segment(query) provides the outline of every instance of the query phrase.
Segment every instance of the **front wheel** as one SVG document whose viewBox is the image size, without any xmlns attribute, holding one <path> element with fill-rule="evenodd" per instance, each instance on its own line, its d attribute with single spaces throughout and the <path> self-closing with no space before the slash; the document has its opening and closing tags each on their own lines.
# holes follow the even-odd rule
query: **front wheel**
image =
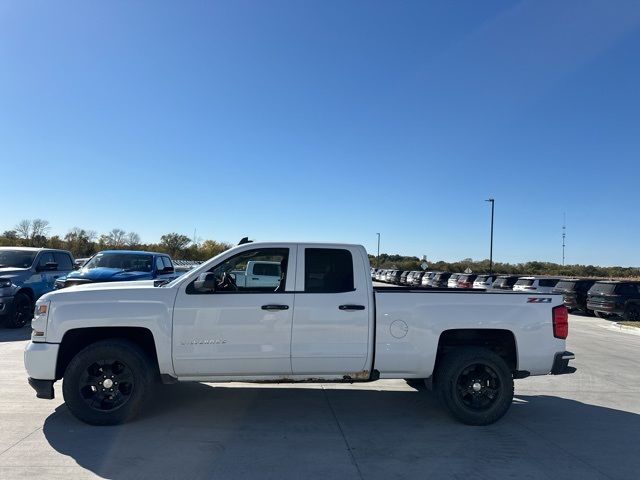
<svg viewBox="0 0 640 480">
<path fill-rule="evenodd" d="M 141 408 L 153 384 L 153 370 L 146 354 L 135 343 L 125 340 L 111 339 L 97 342 L 86 347 L 73 358 L 66 369 L 63 381 L 63 393 L 64 399 L 72 414 L 82 421 L 94 425 L 113 425 L 123 423 L 135 417 Z"/>
<path fill-rule="evenodd" d="M 453 417 L 468 425 L 489 425 L 500 419 L 508 410 L 512 402 L 514 391 L 514 384 L 512 374 L 504 359 L 489 350 L 481 348 L 466 348 L 453 351 L 445 355 L 438 369 L 436 377 L 436 384 L 439 398 Z"/>
<path fill-rule="evenodd" d="M 26 294 L 22 292 L 18 292 L 14 298 L 14 314 L 8 319 L 6 324 L 10 328 L 22 328 L 33 318 L 33 303 L 30 297 Z"/>
</svg>

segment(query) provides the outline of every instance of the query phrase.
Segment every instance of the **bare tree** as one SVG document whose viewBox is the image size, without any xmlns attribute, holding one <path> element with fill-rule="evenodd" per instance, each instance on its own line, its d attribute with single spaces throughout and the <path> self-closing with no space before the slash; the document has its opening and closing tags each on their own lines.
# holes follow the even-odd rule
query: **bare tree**
<svg viewBox="0 0 640 480">
<path fill-rule="evenodd" d="M 139 235 L 135 232 L 129 232 L 126 236 L 126 242 L 129 247 L 134 247 L 140 245 L 141 240 Z"/>
<path fill-rule="evenodd" d="M 17 224 L 15 228 L 16 234 L 21 238 L 27 240 L 31 237 L 31 220 L 27 219 L 24 219 Z"/>
<path fill-rule="evenodd" d="M 37 218 L 32 221 L 31 226 L 31 238 L 33 239 L 37 237 L 45 237 L 50 229 L 49 221 L 42 219 Z"/>
<path fill-rule="evenodd" d="M 126 243 L 126 233 L 123 229 L 115 228 L 107 235 L 108 240 L 108 244 L 114 247 L 123 247 Z"/>
</svg>

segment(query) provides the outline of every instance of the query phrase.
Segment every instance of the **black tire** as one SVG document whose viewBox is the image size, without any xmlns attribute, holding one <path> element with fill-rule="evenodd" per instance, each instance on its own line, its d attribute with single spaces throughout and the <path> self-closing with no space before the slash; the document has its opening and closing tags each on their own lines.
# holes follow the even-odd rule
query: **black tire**
<svg viewBox="0 0 640 480">
<path fill-rule="evenodd" d="M 595 311 L 595 316 L 598 318 L 605 319 L 609 319 L 611 315 L 603 312 Z"/>
<path fill-rule="evenodd" d="M 154 381 L 154 369 L 147 355 L 135 343 L 121 339 L 110 339 L 94 343 L 81 350 L 71 361 L 65 371 L 63 382 L 63 397 L 71 413 L 80 420 L 91 425 L 116 425 L 130 420 L 137 415 L 152 389 Z"/>
<path fill-rule="evenodd" d="M 14 310 L 13 315 L 9 316 L 6 322 L 6 326 L 10 328 L 22 328 L 33 319 L 33 310 L 34 306 L 31 297 L 23 292 L 18 292 L 14 297 Z"/>
<path fill-rule="evenodd" d="M 415 379 L 405 379 L 405 382 L 411 387 L 417 390 L 422 390 L 426 389 L 425 380 L 423 379 L 417 379 L 413 378 Z"/>
<path fill-rule="evenodd" d="M 590 310 L 586 308 L 583 311 L 586 316 L 593 317 L 595 313 L 593 310 Z"/>
<path fill-rule="evenodd" d="M 624 319 L 624 320 L 629 321 L 640 321 L 640 305 L 637 305 L 633 304 L 628 306 L 625 310 Z"/>
<path fill-rule="evenodd" d="M 448 353 L 441 361 L 436 374 L 436 386 L 439 399 L 452 416 L 463 423 L 470 425 L 489 425 L 500 419 L 510 407 L 513 399 L 514 385 L 512 373 L 504 360 L 499 356 L 489 350 L 481 348 L 461 348 Z"/>
</svg>

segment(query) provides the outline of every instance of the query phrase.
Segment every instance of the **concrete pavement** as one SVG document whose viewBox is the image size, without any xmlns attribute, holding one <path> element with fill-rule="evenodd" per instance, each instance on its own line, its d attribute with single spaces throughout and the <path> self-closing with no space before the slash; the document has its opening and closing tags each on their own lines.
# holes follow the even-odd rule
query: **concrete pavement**
<svg viewBox="0 0 640 480">
<path fill-rule="evenodd" d="M 127 479 L 132 478 L 299 479 L 481 478 L 636 479 L 640 468 L 640 336 L 607 329 L 608 321 L 572 315 L 568 349 L 576 352 L 576 375 L 532 378 L 516 381 L 516 401 L 504 419 L 489 427 L 467 427 L 449 418 L 430 394 L 414 390 L 401 381 L 384 381 L 355 385 L 317 385 L 185 384 L 162 387 L 159 396 L 138 421 L 118 427 L 90 427 L 72 417 L 62 402 L 60 384 L 56 384 L 56 400 L 38 400 L 27 383 L 21 355 L 29 332 L 0 329 L 0 479 L 34 478 L 61 479 L 92 478 Z"/>
</svg>

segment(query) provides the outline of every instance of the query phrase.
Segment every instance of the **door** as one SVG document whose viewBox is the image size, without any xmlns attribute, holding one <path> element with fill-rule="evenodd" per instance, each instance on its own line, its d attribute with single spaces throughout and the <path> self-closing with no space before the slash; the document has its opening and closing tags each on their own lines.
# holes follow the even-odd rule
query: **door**
<svg viewBox="0 0 640 480">
<path fill-rule="evenodd" d="M 49 270 L 45 265 L 55 263 L 53 252 L 44 252 L 41 252 L 34 263 L 34 272 L 25 284 L 25 286 L 31 287 L 34 292 L 36 299 L 49 291 L 53 290 L 55 281 L 60 275 L 56 268 L 55 270 Z"/>
<path fill-rule="evenodd" d="M 214 291 L 203 290 L 195 284 L 198 278 L 191 279 L 179 287 L 174 309 L 173 326 L 173 349 L 174 367 L 178 376 L 189 377 L 260 376 L 282 377 L 291 375 L 290 349 L 294 299 L 296 248 L 250 248 L 223 260 L 208 271 L 216 278 Z M 254 260 L 274 261 L 283 266 L 284 273 L 278 285 L 267 287 L 247 287 L 235 284 L 231 272 L 245 272 L 248 262 Z"/>
<path fill-rule="evenodd" d="M 353 376 L 367 367 L 370 318 L 369 291 L 363 286 L 370 285 L 364 278 L 365 270 L 359 267 L 354 269 L 354 259 L 359 261 L 361 254 L 357 248 L 317 248 L 313 246 L 298 245 L 295 306 L 292 335 L 291 359 L 293 375 L 330 376 L 336 374 Z"/>
</svg>

